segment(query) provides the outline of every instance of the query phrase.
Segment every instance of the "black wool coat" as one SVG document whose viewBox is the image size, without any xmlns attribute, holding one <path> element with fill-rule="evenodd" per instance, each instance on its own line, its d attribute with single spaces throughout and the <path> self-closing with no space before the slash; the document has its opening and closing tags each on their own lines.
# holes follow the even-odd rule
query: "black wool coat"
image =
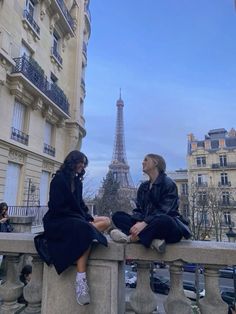
<svg viewBox="0 0 236 314">
<path fill-rule="evenodd" d="M 50 185 L 49 201 L 48 205 L 49 209 L 43 219 L 45 234 L 47 240 L 49 253 L 58 274 L 62 273 L 67 268 L 80 258 L 90 246 L 93 240 L 96 240 L 107 247 L 107 241 L 104 235 L 100 232 L 90 223 L 93 219 L 91 215 L 89 215 L 88 210 L 82 198 L 82 180 L 77 176 L 74 181 L 75 185 L 75 192 L 72 194 L 70 181 L 63 172 L 57 172 L 53 178 Z"/>
</svg>

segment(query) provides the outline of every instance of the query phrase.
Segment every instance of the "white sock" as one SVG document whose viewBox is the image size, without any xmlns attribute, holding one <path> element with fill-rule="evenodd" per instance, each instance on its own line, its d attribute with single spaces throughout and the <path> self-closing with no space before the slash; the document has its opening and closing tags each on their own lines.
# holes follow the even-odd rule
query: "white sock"
<svg viewBox="0 0 236 314">
<path fill-rule="evenodd" d="M 80 281 L 81 280 L 86 279 L 86 272 L 77 272 L 76 277 L 76 282 Z"/>
</svg>

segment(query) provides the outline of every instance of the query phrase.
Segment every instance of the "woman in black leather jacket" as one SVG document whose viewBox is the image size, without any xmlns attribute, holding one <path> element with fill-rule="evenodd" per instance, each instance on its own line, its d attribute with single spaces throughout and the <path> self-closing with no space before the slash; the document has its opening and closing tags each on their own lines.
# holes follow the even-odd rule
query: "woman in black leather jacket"
<svg viewBox="0 0 236 314">
<path fill-rule="evenodd" d="M 119 211 L 114 214 L 112 219 L 116 227 L 121 230 L 115 229 L 111 231 L 110 235 L 113 240 L 119 242 L 135 242 L 140 241 L 144 246 L 149 247 L 150 245 L 155 248 L 160 252 L 165 252 L 165 243 L 175 243 L 180 241 L 182 237 L 190 238 L 191 234 L 186 222 L 179 213 L 178 208 L 178 201 L 179 203 L 177 187 L 173 180 L 165 174 L 166 165 L 165 160 L 161 156 L 154 154 L 147 154 L 143 161 L 143 172 L 149 176 L 149 180 L 142 183 L 138 189 L 137 198 L 137 206 L 133 211 L 132 215 Z"/>
</svg>

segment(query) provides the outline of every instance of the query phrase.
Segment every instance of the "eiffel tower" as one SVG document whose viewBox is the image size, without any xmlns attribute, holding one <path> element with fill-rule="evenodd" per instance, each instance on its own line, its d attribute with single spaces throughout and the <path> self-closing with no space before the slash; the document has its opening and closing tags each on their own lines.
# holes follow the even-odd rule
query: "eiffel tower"
<svg viewBox="0 0 236 314">
<path fill-rule="evenodd" d="M 115 140 L 112 160 L 110 166 L 109 164 L 109 169 L 113 174 L 116 181 L 119 182 L 120 188 L 120 189 L 124 190 L 134 190 L 134 185 L 130 174 L 129 167 L 127 161 L 125 147 L 124 126 L 123 113 L 124 103 L 121 97 L 121 93 L 120 91 L 120 96 L 116 103 L 117 109 L 116 131 L 115 136 Z"/>
</svg>

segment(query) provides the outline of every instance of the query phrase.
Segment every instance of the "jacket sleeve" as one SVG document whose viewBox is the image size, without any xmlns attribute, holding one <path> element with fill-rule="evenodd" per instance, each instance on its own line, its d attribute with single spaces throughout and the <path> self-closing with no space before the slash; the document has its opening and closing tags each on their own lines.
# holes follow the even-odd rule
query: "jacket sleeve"
<svg viewBox="0 0 236 314">
<path fill-rule="evenodd" d="M 92 221 L 95 219 L 92 217 L 93 216 L 89 214 L 89 209 L 84 202 L 83 199 L 82 199 L 80 203 L 81 207 L 85 214 L 85 217 L 87 221 Z"/>
<path fill-rule="evenodd" d="M 143 205 L 144 207 L 143 200 L 143 192 L 142 185 L 141 185 L 138 190 L 137 195 L 136 203 L 136 207 L 137 208 L 133 209 L 133 213 L 132 217 L 137 220 L 139 221 L 143 221 L 144 219 L 144 210 Z"/>
<path fill-rule="evenodd" d="M 178 211 L 178 201 L 179 201 L 177 188 L 176 184 L 172 181 L 167 182 L 169 183 L 157 189 L 156 193 L 152 196 L 153 200 L 152 198 L 150 206 L 150 211 L 148 211 L 144 221 L 148 224 L 155 218 L 159 216 L 157 215 L 164 214 L 172 216 L 175 216 Z"/>
</svg>

